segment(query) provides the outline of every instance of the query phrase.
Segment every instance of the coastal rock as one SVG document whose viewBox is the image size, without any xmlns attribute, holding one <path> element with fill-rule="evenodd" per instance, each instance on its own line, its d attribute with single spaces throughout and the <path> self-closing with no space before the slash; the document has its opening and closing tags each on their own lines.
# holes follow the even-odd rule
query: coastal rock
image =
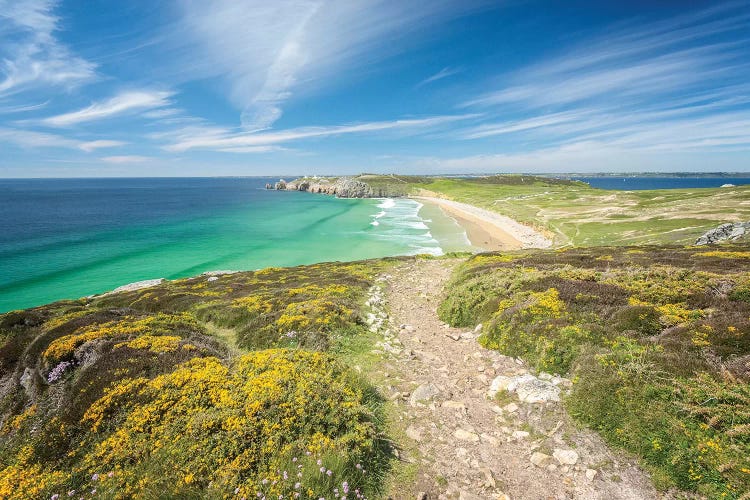
<svg viewBox="0 0 750 500">
<path fill-rule="evenodd" d="M 283 178 L 274 184 L 266 184 L 266 189 L 303 191 L 312 193 L 332 195 L 341 198 L 362 198 L 385 197 L 396 197 L 405 196 L 406 192 L 402 189 L 395 188 L 387 185 L 374 187 L 361 178 L 344 177 L 336 178 L 325 178 L 314 176 L 310 177 L 304 177 L 287 182 Z"/>
<path fill-rule="evenodd" d="M 492 382 L 487 394 L 490 398 L 494 398 L 497 393 L 503 391 L 507 391 L 511 393 L 516 393 L 520 400 L 527 403 L 535 403 L 553 401 L 560 402 L 560 390 L 554 382 L 542 380 L 530 374 L 527 374 L 514 377 L 500 376 L 496 377 Z"/>
<path fill-rule="evenodd" d="M 421 403 L 421 402 L 428 401 L 438 396 L 441 392 L 439 388 L 432 384 L 423 384 L 416 388 L 412 393 L 409 399 L 411 405 L 415 406 Z"/>
<path fill-rule="evenodd" d="M 496 377 L 492 382 L 490 388 L 487 393 L 490 398 L 494 398 L 497 394 L 499 392 L 506 390 L 514 378 L 510 377 L 501 375 Z"/>
<path fill-rule="evenodd" d="M 204 276 L 209 277 L 214 276 L 218 276 L 234 274 L 235 274 L 241 271 L 227 270 L 216 270 L 212 271 L 207 271 L 201 274 L 200 276 Z"/>
<path fill-rule="evenodd" d="M 163 278 L 158 278 L 160 279 L 145 280 L 132 283 L 124 285 L 114 289 L 111 293 L 118 293 L 123 292 L 134 291 L 151 287 L 159 285 L 167 281 Z"/>
<path fill-rule="evenodd" d="M 553 452 L 553 457 L 557 460 L 559 464 L 564 465 L 574 465 L 578 462 L 579 458 L 578 453 L 572 450 L 555 449 Z"/>
<path fill-rule="evenodd" d="M 454 438 L 464 441 L 468 441 L 474 443 L 478 443 L 480 439 L 476 433 L 459 428 L 454 433 Z"/>
<path fill-rule="evenodd" d="M 531 463 L 538 467 L 545 467 L 549 464 L 552 457 L 546 454 L 539 452 L 533 452 L 530 459 Z"/>
<path fill-rule="evenodd" d="M 717 243 L 725 241 L 734 241 L 744 237 L 750 233 L 750 221 L 746 222 L 726 223 L 706 232 L 696 240 L 695 245 L 705 245 Z"/>
</svg>

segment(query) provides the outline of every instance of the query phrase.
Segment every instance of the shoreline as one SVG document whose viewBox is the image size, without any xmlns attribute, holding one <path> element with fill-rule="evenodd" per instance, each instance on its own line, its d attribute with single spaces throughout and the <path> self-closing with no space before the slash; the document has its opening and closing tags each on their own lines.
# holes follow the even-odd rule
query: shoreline
<svg viewBox="0 0 750 500">
<path fill-rule="evenodd" d="M 421 196 L 413 196 L 412 199 L 423 202 L 430 203 L 439 207 L 449 216 L 455 219 L 465 230 L 472 245 L 489 251 L 510 250 L 533 248 L 548 248 L 552 246 L 552 241 L 537 231 L 508 217 L 468 204 L 440 198 Z"/>
</svg>

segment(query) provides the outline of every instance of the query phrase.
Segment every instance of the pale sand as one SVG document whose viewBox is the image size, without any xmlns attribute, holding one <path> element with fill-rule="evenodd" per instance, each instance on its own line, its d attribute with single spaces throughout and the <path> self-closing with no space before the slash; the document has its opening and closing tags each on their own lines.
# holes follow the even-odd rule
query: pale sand
<svg viewBox="0 0 750 500">
<path fill-rule="evenodd" d="M 524 248 L 548 248 L 552 245 L 552 241 L 539 232 L 508 217 L 471 205 L 441 198 L 417 196 L 413 198 L 423 202 L 433 203 L 457 221 L 465 230 L 472 245 L 488 250 L 508 250 Z"/>
</svg>

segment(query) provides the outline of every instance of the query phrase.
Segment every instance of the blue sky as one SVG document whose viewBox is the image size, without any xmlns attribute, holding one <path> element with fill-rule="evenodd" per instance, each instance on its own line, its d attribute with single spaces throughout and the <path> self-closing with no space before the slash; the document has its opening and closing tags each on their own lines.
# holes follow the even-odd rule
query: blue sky
<svg viewBox="0 0 750 500">
<path fill-rule="evenodd" d="M 750 171 L 750 1 L 631 0 L 627 1 L 337 0 L 212 1 L 0 0 L 0 177 L 256 175 L 325 174 L 368 172 L 431 173 L 656 171 Z"/>
</svg>

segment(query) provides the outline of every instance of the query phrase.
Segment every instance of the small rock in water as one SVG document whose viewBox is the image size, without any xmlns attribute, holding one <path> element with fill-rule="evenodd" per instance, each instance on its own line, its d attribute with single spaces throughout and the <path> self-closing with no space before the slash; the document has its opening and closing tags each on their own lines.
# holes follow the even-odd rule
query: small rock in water
<svg viewBox="0 0 750 500">
<path fill-rule="evenodd" d="M 574 465 L 578 462 L 579 458 L 578 453 L 572 450 L 555 449 L 553 453 L 553 457 L 562 465 Z"/>
</svg>

